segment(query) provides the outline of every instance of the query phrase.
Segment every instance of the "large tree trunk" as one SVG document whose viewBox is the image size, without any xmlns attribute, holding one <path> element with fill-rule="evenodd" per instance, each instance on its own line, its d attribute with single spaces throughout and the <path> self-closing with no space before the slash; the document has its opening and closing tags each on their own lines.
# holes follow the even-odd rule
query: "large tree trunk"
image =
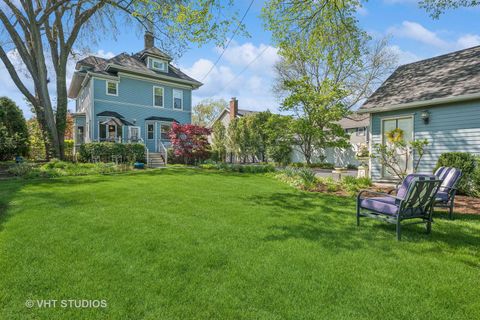
<svg viewBox="0 0 480 320">
<path fill-rule="evenodd" d="M 68 104 L 67 96 L 66 75 L 65 65 L 61 64 L 57 70 L 57 101 L 56 120 L 56 124 L 60 154 L 60 158 L 63 159 L 65 151 L 64 146 L 64 140 L 66 125 L 66 120 Z"/>
</svg>

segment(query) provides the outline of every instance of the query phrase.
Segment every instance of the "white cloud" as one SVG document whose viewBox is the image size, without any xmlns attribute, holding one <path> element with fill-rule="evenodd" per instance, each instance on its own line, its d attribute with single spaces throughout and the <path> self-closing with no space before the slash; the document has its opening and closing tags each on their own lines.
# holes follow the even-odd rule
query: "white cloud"
<svg viewBox="0 0 480 320">
<path fill-rule="evenodd" d="M 263 44 L 257 46 L 251 43 L 239 44 L 232 42 L 231 47 L 226 50 L 221 60 L 212 70 L 205 79 L 202 79 L 212 67 L 214 62 L 207 59 L 199 59 L 190 66 L 181 68 L 183 71 L 194 78 L 201 81 L 205 84 L 193 93 L 193 102 L 194 104 L 205 98 L 221 98 L 228 100 L 234 95 L 239 101 L 239 108 L 255 110 L 277 110 L 278 103 L 276 100 L 272 91 L 272 83 L 274 75 L 273 67 L 279 58 L 276 48 Z M 248 68 L 239 77 L 238 75 L 248 64 Z M 215 52 L 222 52 L 217 47 Z M 257 57 L 256 61 L 251 63 Z"/>
<path fill-rule="evenodd" d="M 395 36 L 397 36 L 412 39 L 428 45 L 443 49 L 448 47 L 449 43 L 441 38 L 434 32 L 429 30 L 420 24 L 415 22 L 409 21 L 403 21 L 401 27 L 393 27 L 387 30 Z"/>
<path fill-rule="evenodd" d="M 457 44 L 460 49 L 467 48 L 480 45 L 480 36 L 478 35 L 471 34 L 467 34 L 462 36 L 457 40 Z"/>
<path fill-rule="evenodd" d="M 222 58 L 226 61 L 233 65 L 240 66 L 245 66 L 252 62 L 259 55 L 261 56 L 253 62 L 248 68 L 260 70 L 262 72 L 272 73 L 274 64 L 279 60 L 278 49 L 272 46 L 261 44 L 257 46 L 249 42 L 239 45 L 233 41 L 230 47 L 225 52 Z M 220 54 L 222 48 L 216 48 L 216 51 Z"/>
<path fill-rule="evenodd" d="M 445 39 L 440 36 L 440 34 L 445 34 L 445 32 L 436 32 L 428 29 L 419 23 L 410 21 L 403 21 L 402 25 L 389 28 L 387 31 L 388 32 L 395 36 L 404 38 L 411 39 L 439 50 L 439 53 L 444 53 L 480 45 L 480 35 L 470 34 L 457 35 L 457 38 L 453 38 Z"/>
<path fill-rule="evenodd" d="M 396 56 L 398 57 L 398 61 L 399 65 L 407 64 L 410 63 L 421 60 L 422 58 L 412 52 L 403 50 L 397 45 L 391 45 L 390 47 L 389 45 L 389 50 Z"/>
<path fill-rule="evenodd" d="M 92 55 L 107 59 L 113 58 L 113 57 L 117 55 L 110 51 L 106 51 L 102 49 L 101 49 Z"/>
</svg>

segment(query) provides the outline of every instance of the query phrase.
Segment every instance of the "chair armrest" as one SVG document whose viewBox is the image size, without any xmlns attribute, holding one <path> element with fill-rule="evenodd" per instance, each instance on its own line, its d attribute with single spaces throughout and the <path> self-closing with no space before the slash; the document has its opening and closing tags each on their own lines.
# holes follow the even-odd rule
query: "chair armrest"
<svg viewBox="0 0 480 320">
<path fill-rule="evenodd" d="M 458 189 L 454 187 L 443 186 L 439 186 L 441 187 L 439 188 L 448 189 L 451 191 L 456 191 L 454 192 L 458 191 Z"/>
<path fill-rule="evenodd" d="M 394 196 L 388 193 L 377 192 L 369 190 L 361 190 L 358 195 L 357 198 L 358 200 L 363 199 L 361 196 L 362 194 L 367 192 L 373 194 L 384 196 L 390 197 L 400 201 L 404 200 L 403 199 L 396 196 Z"/>
</svg>

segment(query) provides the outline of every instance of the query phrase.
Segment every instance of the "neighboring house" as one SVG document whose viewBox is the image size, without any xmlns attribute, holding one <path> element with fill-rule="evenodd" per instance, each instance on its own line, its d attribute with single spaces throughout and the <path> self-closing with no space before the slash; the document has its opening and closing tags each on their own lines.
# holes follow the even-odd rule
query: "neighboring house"
<svg viewBox="0 0 480 320">
<path fill-rule="evenodd" d="M 361 144 L 368 145 L 369 140 L 368 131 L 370 118 L 368 114 L 362 114 L 354 113 L 344 118 L 338 122 L 349 136 L 351 147 L 347 149 L 337 148 L 329 148 L 325 150 L 317 150 L 311 162 L 326 162 L 331 163 L 337 166 L 345 167 L 349 165 L 358 166 L 360 163 L 355 157 L 357 150 Z M 292 162 L 306 162 L 299 146 L 295 146 L 292 155 Z"/>
<path fill-rule="evenodd" d="M 220 112 L 220 114 L 207 126 L 212 129 L 214 125 L 219 122 L 222 123 L 227 130 L 230 124 L 233 119 L 245 116 L 251 114 L 257 113 L 260 111 L 255 111 L 243 109 L 238 109 L 238 100 L 234 97 L 232 97 L 229 103 L 229 108 L 226 108 Z M 228 158 L 230 162 L 237 162 L 241 159 L 237 159 L 235 155 L 229 154 Z M 212 143 L 212 138 L 213 132 L 208 138 L 209 142 Z"/>
<path fill-rule="evenodd" d="M 148 31 L 145 35 L 145 49 L 135 54 L 122 53 L 110 59 L 91 56 L 77 62 L 75 72 L 68 92 L 69 97 L 76 100 L 76 112 L 74 113 L 75 145 L 93 141 L 134 142 L 144 143 L 151 153 L 162 152 L 169 141 L 167 134 L 173 122 L 184 123 L 191 123 L 192 99 L 192 90 L 199 88 L 203 84 L 188 76 L 171 64 L 172 58 L 154 46 L 154 37 Z"/>
<path fill-rule="evenodd" d="M 385 142 L 385 133 L 398 127 L 403 130 L 405 140 L 428 139 L 429 144 L 427 153 L 420 164 L 418 172 L 432 173 L 439 157 L 442 153 L 456 151 L 480 154 L 480 46 L 463 50 L 401 66 L 388 78 L 376 92 L 372 94 L 359 111 L 370 114 L 370 135 L 371 145 Z M 388 180 L 393 177 L 375 160 L 370 160 L 370 175 L 375 180 Z M 413 170 L 412 163 L 408 163 L 409 172 Z"/>
<path fill-rule="evenodd" d="M 246 115 L 249 114 L 256 113 L 259 111 L 253 111 L 249 110 L 241 109 L 238 108 L 238 100 L 234 97 L 232 97 L 229 103 L 229 108 L 226 108 L 220 112 L 220 113 L 216 118 L 208 127 L 213 128 L 214 123 L 221 122 L 224 126 L 227 129 L 231 121 L 235 118 L 241 117 Z"/>
</svg>

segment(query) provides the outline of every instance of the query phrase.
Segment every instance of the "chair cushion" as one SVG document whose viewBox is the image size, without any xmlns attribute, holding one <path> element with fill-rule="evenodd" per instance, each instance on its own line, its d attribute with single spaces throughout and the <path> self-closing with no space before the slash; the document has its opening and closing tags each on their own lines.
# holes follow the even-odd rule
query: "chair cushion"
<svg viewBox="0 0 480 320">
<path fill-rule="evenodd" d="M 439 191 L 445 192 L 449 192 L 450 188 L 454 187 L 457 182 L 457 181 L 461 176 L 461 172 L 459 169 L 450 167 L 440 167 L 435 173 L 436 176 L 441 180 L 443 180 L 441 187 Z"/>
<path fill-rule="evenodd" d="M 398 212 L 398 207 L 396 203 L 396 199 L 391 197 L 374 197 L 362 199 L 360 203 L 360 207 L 371 210 L 377 212 L 389 215 L 396 215 Z"/>
<path fill-rule="evenodd" d="M 403 199 L 404 199 L 407 192 L 411 183 L 415 177 L 434 177 L 434 175 L 430 174 L 422 174 L 416 173 L 414 174 L 410 174 L 406 176 L 399 187 L 397 191 L 397 197 Z"/>
<path fill-rule="evenodd" d="M 442 202 L 444 202 L 448 201 L 449 197 L 449 196 L 448 192 L 440 191 L 436 193 L 436 199 L 441 199 Z"/>
</svg>

